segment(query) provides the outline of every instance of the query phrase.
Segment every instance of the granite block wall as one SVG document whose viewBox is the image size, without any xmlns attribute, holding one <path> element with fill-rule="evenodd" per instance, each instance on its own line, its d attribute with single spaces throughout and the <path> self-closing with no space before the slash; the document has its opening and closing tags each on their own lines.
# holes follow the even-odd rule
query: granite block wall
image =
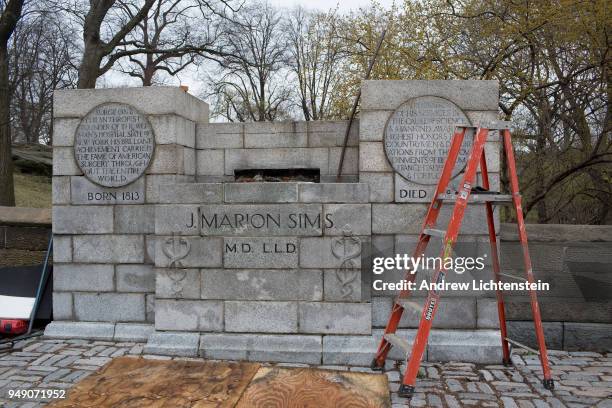
<svg viewBox="0 0 612 408">
<path fill-rule="evenodd" d="M 461 107 L 473 125 L 497 118 L 498 84 L 494 81 L 366 81 L 363 85 L 361 113 L 350 134 L 341 184 L 334 182 L 347 121 L 256 123 L 208 123 L 208 105 L 175 88 L 58 91 L 56 95 L 53 194 L 53 231 L 55 235 L 54 322 L 48 335 L 147 341 L 146 352 L 221 358 L 336 364 L 369 364 L 387 319 L 395 291 L 371 291 L 372 278 L 394 283 L 403 278 L 403 272 L 394 270 L 375 277 L 370 266 L 374 257 L 413 253 L 433 187 L 411 182 L 395 172 L 385 151 L 383 139 L 388 118 L 404 101 L 421 96 L 441 97 Z M 155 154 L 145 174 L 129 185 L 114 188 L 97 186 L 84 176 L 76 163 L 73 150 L 75 130 L 84 116 L 95 106 L 108 102 L 129 103 L 146 116 L 155 134 Z M 427 351 L 429 359 L 460 359 L 478 362 L 499 361 L 499 341 L 494 293 L 466 293 L 443 296 Z M 461 256 L 490 255 L 483 205 L 473 205 L 466 212 L 456 253 Z M 320 173 L 320 182 L 235 183 L 236 169 L 314 169 Z M 560 247 L 535 241 L 534 264 L 551 272 L 593 256 L 592 248 Z M 425 294 L 416 294 L 409 302 L 399 333 L 410 340 L 418 323 Z M 493 138 L 485 148 L 493 189 L 499 185 L 499 141 Z M 488 280 L 492 273 L 488 265 L 482 273 L 449 274 L 448 281 Z M 510 242 L 501 246 L 508 259 L 509 271 L 516 268 L 516 247 Z M 445 206 L 437 227 L 445 228 L 452 206 Z M 438 256 L 440 244 L 433 239 L 426 255 Z M 575 292 L 576 286 L 559 284 L 563 297 Z M 426 271 L 417 276 L 418 280 L 430 279 Z"/>
<path fill-rule="evenodd" d="M 499 86 L 497 81 L 457 81 L 435 80 L 385 81 L 370 80 L 362 82 L 362 92 L 359 131 L 360 150 L 359 148 L 360 163 L 359 174 L 361 182 L 367 182 L 371 185 L 370 194 L 370 201 L 383 203 L 418 202 L 429 203 L 430 197 L 410 198 L 402 196 L 401 190 L 428 190 L 432 188 L 415 185 L 394 172 L 386 157 L 383 143 L 385 127 L 390 117 L 395 110 L 408 100 L 419 97 L 432 96 L 443 98 L 453 103 L 463 110 L 472 124 L 478 124 L 498 119 L 498 104 Z M 486 144 L 487 161 L 490 177 L 495 185 L 499 178 L 499 140 L 494 137 Z"/>
<path fill-rule="evenodd" d="M 461 109 L 473 125 L 479 124 L 498 119 L 498 81 L 416 81 L 363 81 L 359 136 L 359 181 L 369 185 L 370 196 L 369 200 L 372 204 L 372 257 L 382 256 L 387 257 L 397 254 L 413 254 L 435 185 L 424 185 L 407 180 L 393 169 L 385 151 L 384 142 L 385 129 L 393 112 L 406 102 L 414 98 L 435 96 L 450 101 Z M 490 329 L 497 320 L 497 315 L 491 320 L 490 311 L 496 312 L 492 302 L 493 293 L 455 293 L 443 297 L 433 325 L 438 328 Z M 469 205 L 466 211 L 455 253 L 460 256 L 487 256 L 487 267 L 482 271 L 458 275 L 452 272 L 447 275 L 448 282 L 463 282 L 475 279 L 489 279 L 492 275 L 484 205 Z M 491 136 L 485 146 L 485 152 L 492 189 L 498 189 L 499 183 L 500 149 L 499 137 L 491 132 Z M 372 302 L 374 327 L 383 328 L 389 316 L 394 291 L 373 292 Z M 416 293 L 399 327 L 417 328 L 426 293 Z M 453 204 L 445 204 L 435 228 L 446 229 Z M 386 282 L 396 282 L 403 278 L 404 271 L 390 271 L 376 277 Z M 441 240 L 432 238 L 425 256 L 438 256 L 441 249 Z M 431 278 L 427 273 L 418 273 L 417 282 Z M 497 208 L 495 214 L 496 229 L 500 226 Z M 451 181 L 451 185 L 457 184 L 460 179 L 461 174 Z M 481 185 L 480 172 L 477 179 Z"/>
<path fill-rule="evenodd" d="M 243 333 L 308 334 L 320 335 L 352 333 L 369 334 L 371 330 L 370 306 L 361 292 L 362 260 L 368 252 L 363 250 L 369 243 L 371 208 L 367 200 L 367 186 L 357 183 L 319 184 L 325 189 L 313 189 L 314 184 L 298 183 L 201 183 L 160 186 L 160 195 L 165 196 L 167 188 L 175 193 L 175 203 L 156 206 L 155 223 L 157 242 L 155 251 L 156 295 L 156 330 Z M 208 198 L 205 204 L 181 204 L 181 196 L 192 202 L 189 192 L 194 187 Z M 313 203 L 320 194 L 324 202 Z"/>
<path fill-rule="evenodd" d="M 235 181 L 235 170 L 248 169 L 271 169 L 310 168 L 320 170 L 321 182 L 335 182 L 343 143 L 348 121 L 304 121 L 300 122 L 220 123 L 198 124 L 196 131 L 197 181 L 205 182 Z M 351 182 L 357 181 L 358 167 L 359 121 L 354 121 L 350 131 L 342 174 L 342 181 Z"/>
<path fill-rule="evenodd" d="M 208 105 L 178 88 L 152 87 L 146 88 L 79 90 L 57 90 L 54 94 L 53 226 L 54 240 L 54 318 L 59 321 L 107 322 L 118 323 L 122 322 L 152 324 L 154 320 L 155 282 L 153 258 L 154 206 L 159 200 L 157 191 L 160 183 L 193 182 L 195 177 L 195 128 L 197 122 L 208 123 Z M 76 131 L 83 118 L 96 106 L 110 102 L 130 104 L 146 117 L 155 134 L 155 148 L 153 158 L 144 175 L 128 185 L 116 188 L 99 186 L 84 176 L 75 159 L 74 148 Z"/>
<path fill-rule="evenodd" d="M 527 224 L 530 253 L 536 278 L 550 283 L 551 291 L 538 293 L 538 299 L 547 341 L 550 347 L 557 349 L 607 351 L 612 350 L 612 249 L 612 226 L 578 225 L 549 225 Z M 532 314 L 528 296 L 507 296 L 506 305 L 510 336 L 533 347 L 537 343 L 533 334 Z M 518 251 L 520 247 L 516 226 L 511 224 L 502 224 L 500 235 L 501 244 L 500 253 L 504 273 L 511 275 L 522 275 L 521 255 Z"/>
</svg>

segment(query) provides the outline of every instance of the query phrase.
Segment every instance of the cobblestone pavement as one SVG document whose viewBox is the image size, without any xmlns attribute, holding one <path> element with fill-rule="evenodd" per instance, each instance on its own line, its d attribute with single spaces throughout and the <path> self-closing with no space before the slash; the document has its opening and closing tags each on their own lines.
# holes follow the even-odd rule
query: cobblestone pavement
<svg viewBox="0 0 612 408">
<path fill-rule="evenodd" d="M 536 356 L 515 352 L 513 356 L 514 367 L 495 365 L 484 366 L 467 363 L 425 363 L 417 384 L 417 392 L 409 402 L 397 396 L 402 368 L 389 367 L 387 373 L 393 407 L 490 407 L 523 408 L 566 407 L 571 408 L 612 407 L 612 353 L 573 352 L 551 351 L 550 355 L 555 382 L 555 389 L 552 393 L 541 386 L 539 361 Z M 24 389 L 61 389 L 66 390 L 116 357 L 127 355 L 142 355 L 143 344 L 76 340 L 48 340 L 39 338 L 23 342 L 10 352 L 0 352 L 0 407 L 39 407 L 46 403 L 40 400 L 9 399 L 9 390 Z M 347 370 L 349 367 L 323 366 L 321 368 Z M 166 357 L 145 355 L 144 358 L 170 359 Z M 368 368 L 353 368 L 349 370 L 370 372 Z M 307 366 L 299 364 L 278 364 L 284 366 Z"/>
</svg>

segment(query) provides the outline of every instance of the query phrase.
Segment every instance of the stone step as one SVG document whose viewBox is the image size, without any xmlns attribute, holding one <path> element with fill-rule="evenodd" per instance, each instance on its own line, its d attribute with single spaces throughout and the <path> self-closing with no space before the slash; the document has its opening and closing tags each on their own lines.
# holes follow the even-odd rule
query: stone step
<svg viewBox="0 0 612 408">
<path fill-rule="evenodd" d="M 162 332 L 156 331 L 150 335 L 147 342 L 144 347 L 144 353 L 149 354 L 155 354 L 171 356 L 194 357 L 198 356 L 198 350 L 200 337 L 198 333 L 184 332 Z"/>
<path fill-rule="evenodd" d="M 226 333 L 171 332 L 155 331 L 150 333 L 144 349 L 145 353 L 179 356 L 200 356 L 212 359 L 242 360 L 335 365 L 344 365 L 369 367 L 372 359 L 384 334 L 383 329 L 374 329 L 371 335 L 328 335 L 282 334 Z M 496 364 L 502 361 L 500 334 L 498 330 L 455 330 L 433 329 L 430 334 L 423 360 L 440 362 L 457 361 L 486 364 Z M 104 340 L 114 340 L 115 324 L 96 322 L 54 322 L 46 327 L 45 338 L 76 338 Z M 417 330 L 413 329 L 401 329 L 396 331 L 394 342 L 403 345 L 392 348 L 389 354 L 388 359 L 402 361 L 406 359 L 407 349 L 411 349 Z M 142 331 L 147 328 L 142 325 L 138 329 Z"/>
<path fill-rule="evenodd" d="M 500 333 L 496 330 L 447 330 L 439 329 L 431 331 L 423 360 L 433 362 L 439 362 L 458 361 L 483 364 L 501 364 L 502 360 Z M 323 336 L 323 364 L 369 366 L 375 354 L 383 334 L 383 330 L 373 330 L 373 334 L 369 336 Z M 398 347 L 394 347 L 389 351 L 388 360 L 405 360 L 407 353 L 405 349 L 411 350 L 417 329 L 400 329 L 394 335 L 398 340 L 404 343 L 403 350 Z"/>
<path fill-rule="evenodd" d="M 317 364 L 334 365 L 369 366 L 383 335 L 383 330 L 373 330 L 374 334 L 358 336 L 332 335 L 296 335 L 242 334 L 210 333 L 202 334 L 200 344 L 200 356 L 213 359 L 264 361 Z M 497 330 L 432 330 L 423 360 L 431 361 L 459 361 L 488 364 L 501 363 L 502 358 L 500 336 Z M 417 330 L 400 329 L 389 339 L 395 343 L 388 356 L 390 360 L 404 361 L 412 345 Z"/>
</svg>

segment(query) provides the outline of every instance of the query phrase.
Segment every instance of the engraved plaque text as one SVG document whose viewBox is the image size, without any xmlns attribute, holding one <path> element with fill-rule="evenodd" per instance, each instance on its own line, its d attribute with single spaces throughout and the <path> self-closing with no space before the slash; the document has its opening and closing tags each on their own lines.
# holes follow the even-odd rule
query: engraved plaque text
<svg viewBox="0 0 612 408">
<path fill-rule="evenodd" d="M 140 177 L 149 165 L 154 152 L 154 134 L 147 118 L 130 105 L 118 103 L 108 103 L 96 107 L 83 118 L 77 129 L 74 149 L 76 161 L 86 177 L 96 184 L 107 187 L 117 187 L 129 184 Z"/>
</svg>

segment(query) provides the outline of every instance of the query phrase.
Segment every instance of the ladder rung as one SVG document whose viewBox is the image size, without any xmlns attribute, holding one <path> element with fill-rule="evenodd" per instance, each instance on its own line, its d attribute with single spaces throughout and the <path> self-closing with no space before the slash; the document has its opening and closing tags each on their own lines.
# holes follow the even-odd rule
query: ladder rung
<svg viewBox="0 0 612 408">
<path fill-rule="evenodd" d="M 526 350 L 536 354 L 539 355 L 540 353 L 539 351 L 532 348 L 517 341 L 511 339 L 507 337 L 503 338 L 509 343 Z"/>
<path fill-rule="evenodd" d="M 473 202 L 482 203 L 486 202 L 503 203 L 512 203 L 512 195 L 508 194 L 482 193 L 473 193 L 468 197 L 468 202 Z M 457 196 L 456 194 L 440 194 L 438 197 L 439 200 L 448 201 L 455 201 Z"/>
<path fill-rule="evenodd" d="M 386 340 L 395 347 L 396 347 L 400 349 L 407 355 L 410 353 L 411 347 L 407 340 L 404 339 L 393 333 L 387 333 L 389 334 L 384 334 L 384 339 Z"/>
<path fill-rule="evenodd" d="M 517 280 L 521 281 L 528 282 L 528 280 L 524 278 L 517 276 L 505 273 L 499 272 L 500 275 L 504 276 Z"/>
<path fill-rule="evenodd" d="M 423 228 L 423 233 L 427 235 L 433 236 L 435 237 L 444 238 L 446 234 L 446 231 L 444 230 L 435 229 L 429 228 L 425 228 L 424 230 Z"/>
<path fill-rule="evenodd" d="M 489 130 L 502 130 L 511 128 L 512 122 L 510 121 L 493 120 L 495 121 L 491 121 L 483 122 L 474 126 L 470 126 L 463 124 L 456 124 L 455 127 L 470 128 L 485 128 Z"/>
<path fill-rule="evenodd" d="M 511 127 L 512 123 L 511 121 L 506 121 L 496 120 L 494 121 L 484 122 L 479 126 L 492 130 L 501 130 L 508 129 Z"/>
<path fill-rule="evenodd" d="M 395 303 L 399 305 L 405 309 L 411 309 L 417 311 L 419 314 L 422 313 L 422 305 L 415 300 L 415 299 L 411 300 L 407 298 L 396 298 Z"/>
</svg>

